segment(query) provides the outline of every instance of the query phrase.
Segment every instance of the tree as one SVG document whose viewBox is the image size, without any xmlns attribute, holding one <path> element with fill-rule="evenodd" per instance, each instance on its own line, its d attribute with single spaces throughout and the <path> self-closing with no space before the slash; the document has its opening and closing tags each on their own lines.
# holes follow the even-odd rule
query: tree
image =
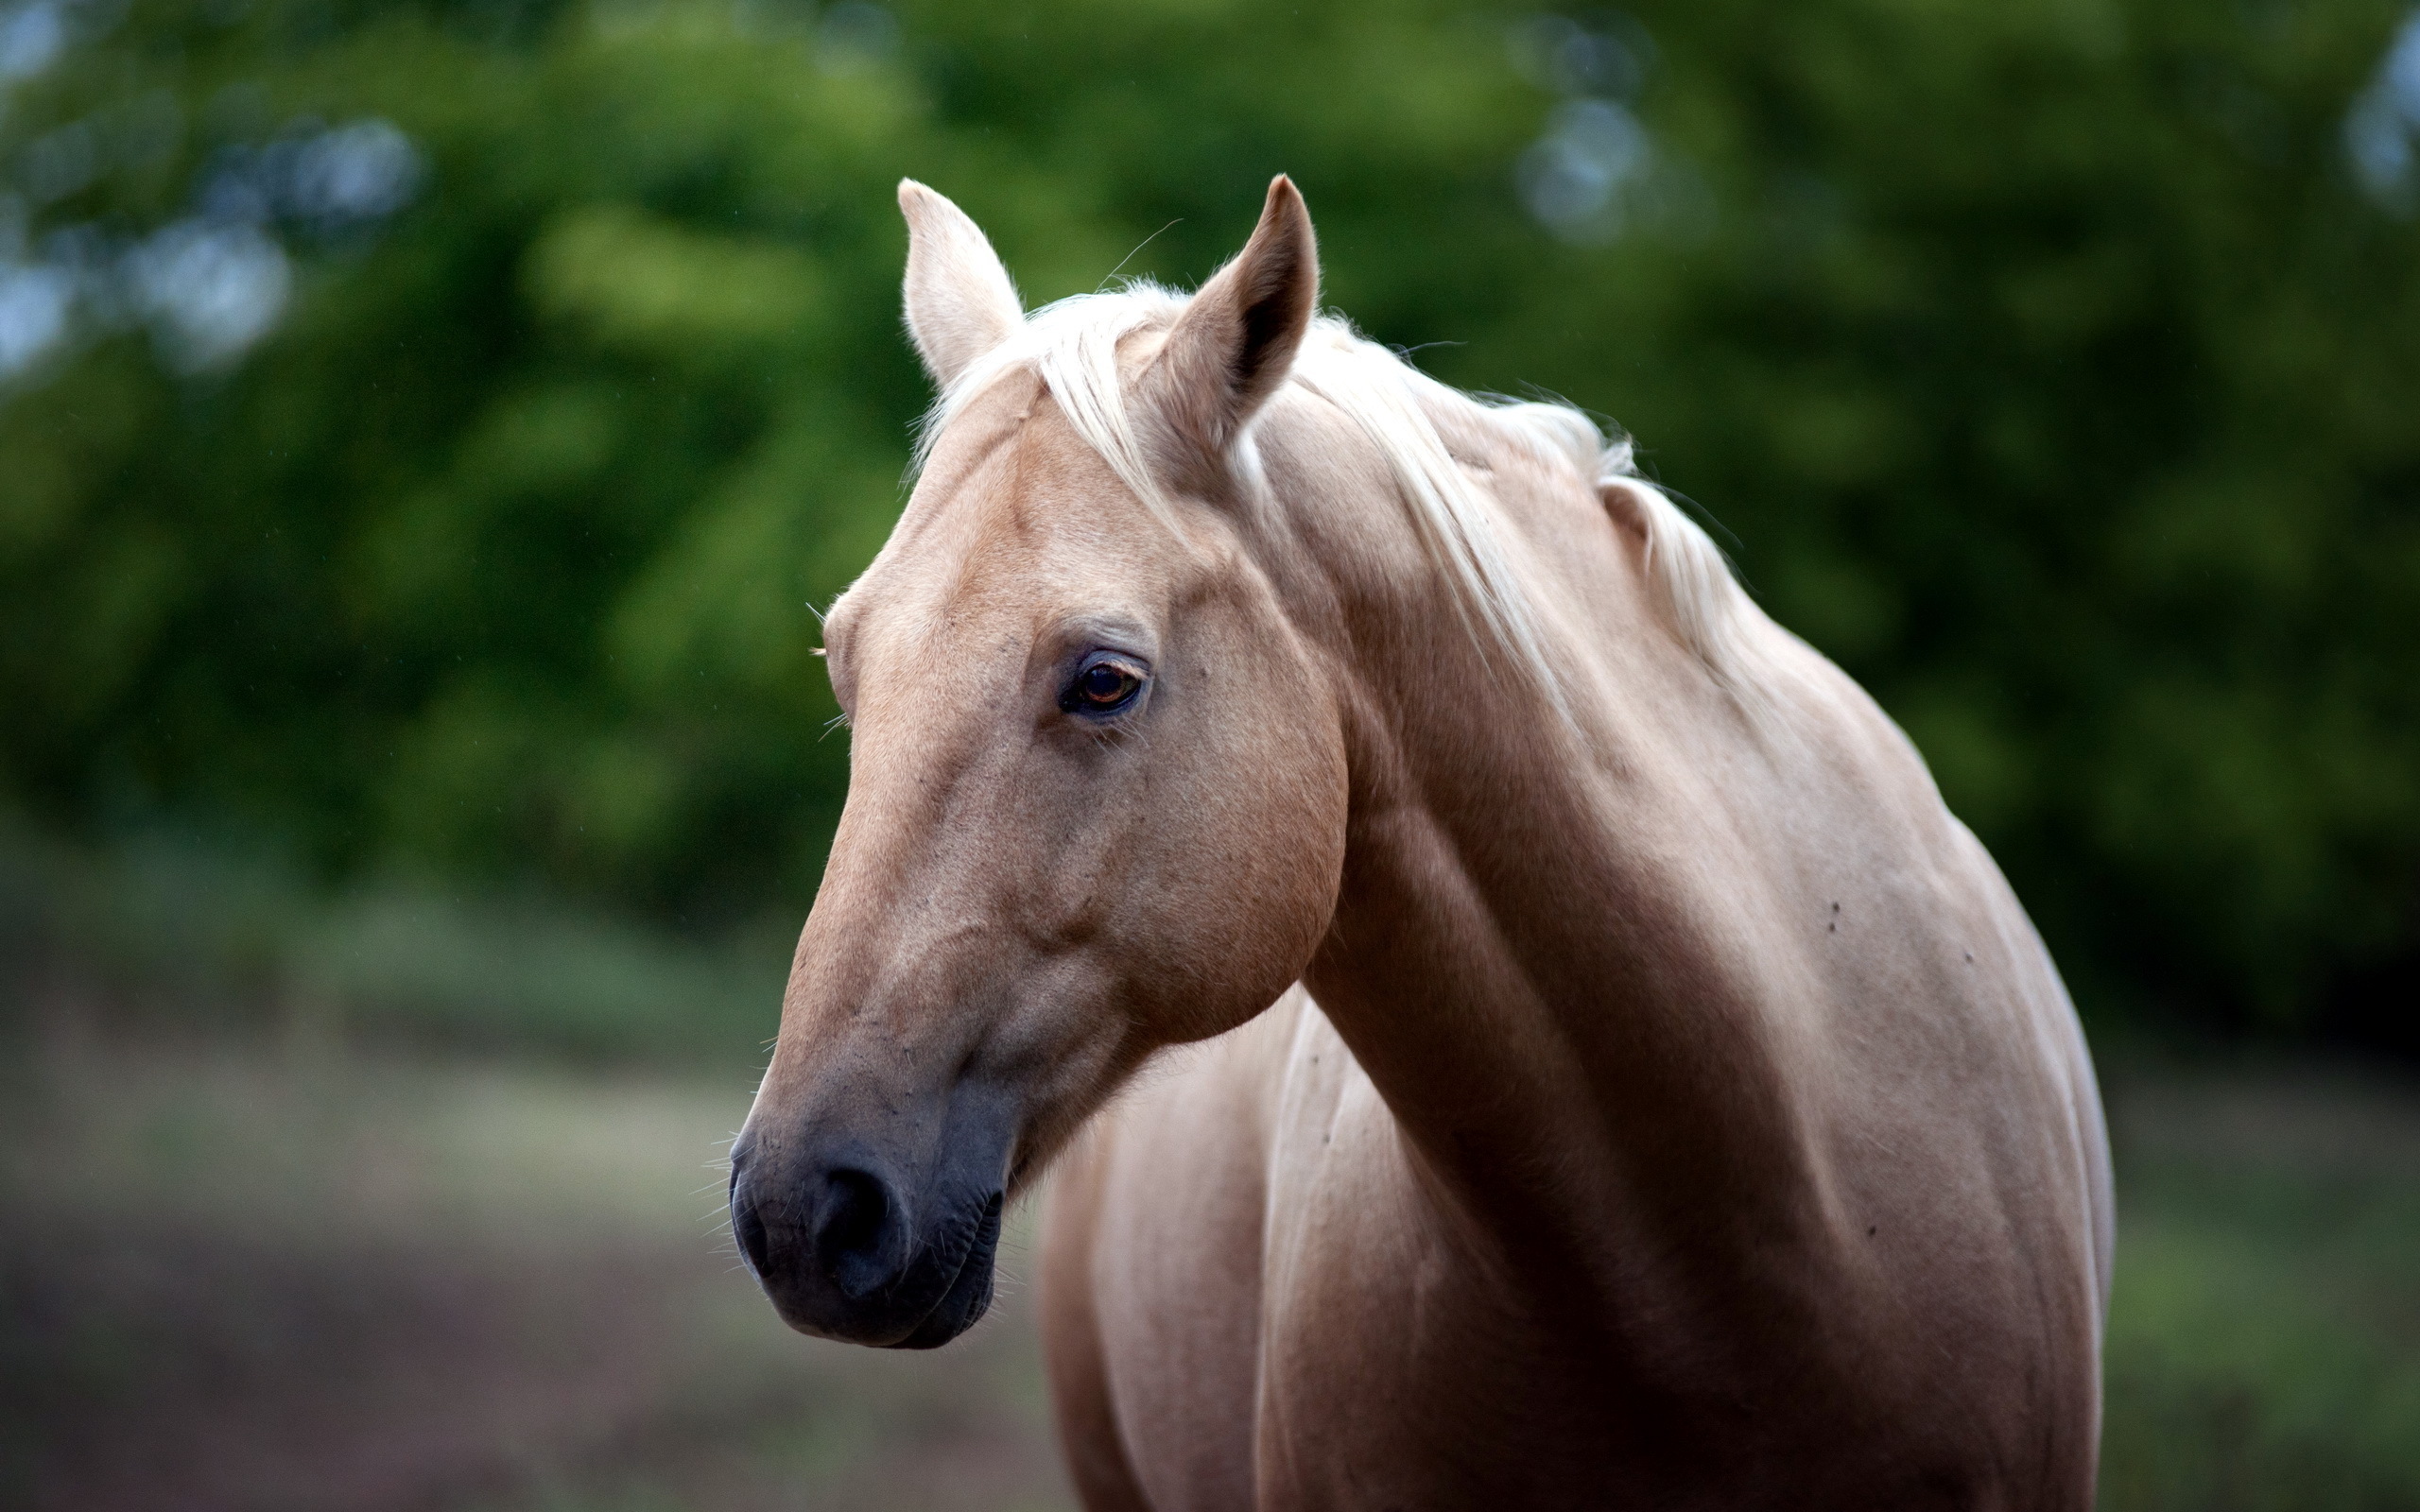
<svg viewBox="0 0 2420 1512">
<path fill-rule="evenodd" d="M 923 385 L 896 332 L 897 177 L 935 182 L 988 225 L 1033 301 L 1092 287 L 1115 270 L 1193 281 L 1239 243 L 1270 173 L 1293 172 L 1320 217 L 1331 301 L 1426 365 L 1477 387 L 1546 387 L 1622 420 L 1663 478 L 1720 519 L 1766 603 L 1875 689 L 1929 756 L 1949 798 L 2006 862 L 2094 1012 L 2169 1003 L 2208 1022 L 2312 1026 L 2420 959 L 2420 245 L 2390 152 L 2420 120 L 2381 71 L 2397 9 L 2102 0 L 1658 4 L 1623 16 L 1391 5 L 658 4 L 33 4 L 0 22 L 0 792 L 61 824 L 169 810 L 275 830 L 335 870 L 397 862 L 514 875 L 690 916 L 806 902 L 846 779 L 812 615 L 865 562 L 892 519 Z"/>
</svg>

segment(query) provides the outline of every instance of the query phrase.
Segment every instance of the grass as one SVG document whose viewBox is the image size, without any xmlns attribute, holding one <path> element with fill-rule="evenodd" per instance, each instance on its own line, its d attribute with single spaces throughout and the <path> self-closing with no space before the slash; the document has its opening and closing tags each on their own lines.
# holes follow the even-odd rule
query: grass
<svg viewBox="0 0 2420 1512">
<path fill-rule="evenodd" d="M 2107 1350 L 2102 1506 L 2113 1512 L 2381 1512 L 2420 1507 L 2420 1097 L 2411 1087 L 2352 1070 L 2140 1072 L 2109 1079 L 2119 1174 L 2120 1247 Z"/>
<path fill-rule="evenodd" d="M 807 1341 L 784 1330 L 735 1263 L 720 1222 L 719 1147 L 748 1105 L 744 1083 L 440 1059 L 274 1041 L 99 1038 L 55 1017 L 47 1033 L 11 1047 L 0 1110 L 0 1504 L 92 1512 L 155 1507 L 561 1509 L 1066 1506 L 1013 1242 L 1002 1304 L 976 1334 L 941 1354 L 890 1354 Z"/>
<path fill-rule="evenodd" d="M 236 850 L 175 831 L 133 832 L 101 847 L 61 845 L 0 818 L 0 959 L 52 960 L 110 997 L 113 1010 L 184 1028 L 205 1023 L 440 1049 L 491 1051 L 584 1062 L 697 1066 L 756 1063 L 774 1032 L 792 942 L 804 913 L 687 935 L 531 894 L 469 890 L 397 877 L 370 877 L 330 893 L 272 854 Z"/>
</svg>

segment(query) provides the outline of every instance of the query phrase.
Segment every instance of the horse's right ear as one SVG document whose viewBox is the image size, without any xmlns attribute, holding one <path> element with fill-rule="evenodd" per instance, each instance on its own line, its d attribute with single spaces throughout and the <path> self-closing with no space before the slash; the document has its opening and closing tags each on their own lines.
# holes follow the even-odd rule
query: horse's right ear
<svg viewBox="0 0 2420 1512">
<path fill-rule="evenodd" d="M 1023 321 L 1023 309 L 1010 278 L 981 229 L 948 198 L 911 180 L 900 181 L 898 198 L 910 233 L 904 291 L 905 318 L 912 341 L 935 384 L 945 390 L 972 362 L 1006 340 Z"/>
<path fill-rule="evenodd" d="M 1254 412 L 1286 381 L 1317 305 L 1320 275 L 1315 233 L 1303 198 L 1288 177 L 1272 180 L 1258 225 L 1242 251 L 1202 285 L 1178 319 L 1154 363 L 1150 381 L 1154 402 L 1179 441 L 1195 450 L 1199 459 L 1218 461 Z"/>
</svg>

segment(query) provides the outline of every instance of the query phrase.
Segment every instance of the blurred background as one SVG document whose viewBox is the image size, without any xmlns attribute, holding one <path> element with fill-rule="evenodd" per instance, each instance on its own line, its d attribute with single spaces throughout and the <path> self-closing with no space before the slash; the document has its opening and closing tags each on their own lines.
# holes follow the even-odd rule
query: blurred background
<svg viewBox="0 0 2420 1512">
<path fill-rule="evenodd" d="M 0 1503 L 36 1508 L 1066 1506 L 1022 1288 L 967 1342 L 910 1359 L 799 1340 L 754 1297 L 720 1230 L 720 1148 L 744 1113 L 847 779 L 815 617 L 886 536 L 925 387 L 897 327 L 898 177 L 932 182 L 986 225 L 1032 304 L 1137 273 L 1190 284 L 1241 243 L 1272 172 L 1295 175 L 1320 225 L 1330 302 L 1451 383 L 1568 397 L 1634 433 L 1650 473 L 1700 507 L 1765 605 L 1873 689 L 2007 869 L 2066 971 L 2104 1067 L 2122 1205 L 2102 1503 L 2109 1508 L 2420 1508 L 2420 14 L 2401 0 L 1637 0 L 1632 9 L 1263 0 L 0 0 Z"/>
</svg>

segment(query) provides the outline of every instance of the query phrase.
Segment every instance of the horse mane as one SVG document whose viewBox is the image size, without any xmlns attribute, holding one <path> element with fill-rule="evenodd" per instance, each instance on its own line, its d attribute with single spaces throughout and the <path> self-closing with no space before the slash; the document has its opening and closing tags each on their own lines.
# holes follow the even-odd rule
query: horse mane
<svg viewBox="0 0 2420 1512">
<path fill-rule="evenodd" d="M 1664 597 L 1679 637 L 1728 694 L 1752 709 L 1763 703 L 1752 627 L 1760 621 L 1720 549 L 1661 489 L 1640 476 L 1630 438 L 1607 437 L 1592 418 L 1569 404 L 1460 391 L 1421 372 L 1396 352 L 1363 337 L 1339 316 L 1321 315 L 1305 335 L 1288 380 L 1349 416 L 1392 465 L 1424 547 L 1455 588 L 1464 616 L 1530 668 L 1554 667 L 1526 591 L 1502 547 L 1494 502 L 1457 461 L 1437 427 L 1440 414 L 1478 424 L 1544 465 L 1567 467 L 1592 490 L 1620 484 L 1639 502 L 1651 580 Z M 1129 334 L 1171 326 L 1189 297 L 1140 280 L 1116 290 L 1069 297 L 1034 311 L 1010 338 L 967 367 L 942 393 L 920 424 L 912 469 L 920 472 L 941 433 L 966 403 L 1010 370 L 1022 369 L 1039 375 L 1078 434 L 1154 513 L 1173 524 L 1172 507 L 1126 398 L 1117 348 Z M 1250 484 L 1263 487 L 1253 434 L 1258 420 L 1236 442 L 1237 470 Z M 1549 669 L 1546 691 L 1559 707 L 1564 704 L 1558 680 Z"/>
</svg>

